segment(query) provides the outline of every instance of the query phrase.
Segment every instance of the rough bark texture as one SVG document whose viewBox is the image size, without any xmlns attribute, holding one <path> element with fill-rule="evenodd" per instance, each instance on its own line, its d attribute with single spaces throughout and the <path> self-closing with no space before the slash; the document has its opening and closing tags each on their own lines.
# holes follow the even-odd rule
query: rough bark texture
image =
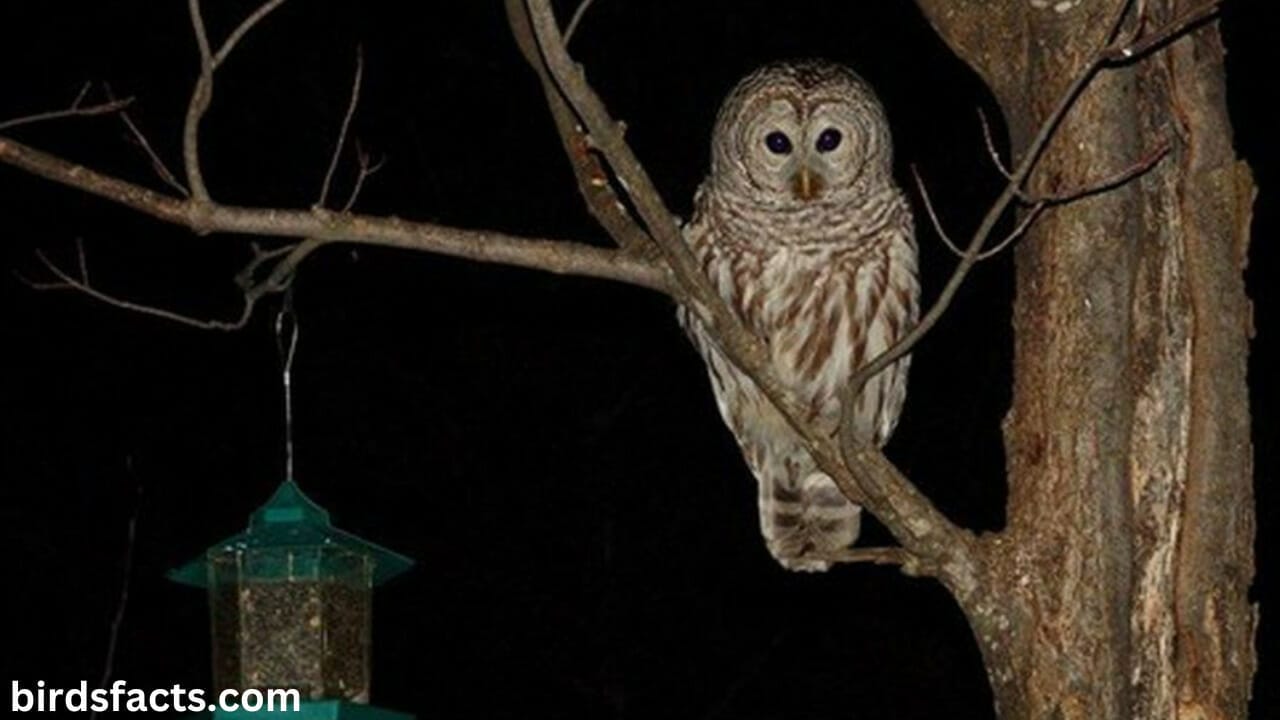
<svg viewBox="0 0 1280 720">
<path fill-rule="evenodd" d="M 1253 188 L 1247 169 L 1234 156 L 1224 94 L 1223 50 L 1216 25 L 1207 25 L 1126 68 L 1104 70 L 1086 90 L 1056 133 L 1030 186 L 1042 194 L 1084 185 L 1134 162 L 1164 140 L 1172 140 L 1173 153 L 1139 181 L 1052 210 L 1018 246 L 1014 400 L 1005 428 L 1009 470 L 1008 528 L 985 541 L 985 589 L 964 606 L 982 646 L 1001 718 L 1244 718 L 1254 669 L 1256 612 L 1246 598 L 1253 571 L 1254 506 L 1245 367 L 1251 320 L 1242 278 Z M 918 0 L 922 9 L 952 48 L 985 78 L 1003 107 L 1016 156 L 1060 94 L 1104 39 L 1119 2 Z M 1175 0 L 1139 2 L 1148 24 L 1167 22 L 1188 4 Z"/>
</svg>

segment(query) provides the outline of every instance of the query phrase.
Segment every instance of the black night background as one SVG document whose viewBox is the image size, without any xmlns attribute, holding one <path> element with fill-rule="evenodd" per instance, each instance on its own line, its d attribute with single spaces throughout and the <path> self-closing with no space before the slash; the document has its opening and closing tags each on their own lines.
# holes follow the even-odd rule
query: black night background
<svg viewBox="0 0 1280 720">
<path fill-rule="evenodd" d="M 304 262 L 293 295 L 301 332 L 294 372 L 297 482 L 345 528 L 416 558 L 415 569 L 377 592 L 374 621 L 374 703 L 425 718 L 992 718 L 991 699 L 976 647 L 961 614 L 941 587 L 882 567 L 846 566 L 824 575 L 785 574 L 768 557 L 757 529 L 754 483 L 718 416 L 701 363 L 675 323 L 670 299 L 633 287 L 386 249 L 330 246 Z M 248 238 L 196 235 L 0 165 L 4 271 L 0 278 L 4 354 L 0 507 L 5 638 L 0 680 L 65 686 L 100 679 L 123 582 L 129 591 L 110 672 L 135 687 L 209 687 L 207 604 L 200 592 L 168 582 L 165 572 L 235 531 L 283 478 L 281 370 L 271 323 L 279 300 L 266 301 L 246 330 L 229 334 L 187 328 L 64 292 L 34 292 L 18 278 L 44 279 L 36 249 L 69 266 L 82 238 L 94 284 L 114 294 L 200 316 L 234 317 L 239 308 L 233 276 L 248 258 Z M 364 88 L 351 136 L 386 165 L 366 186 L 357 210 L 518 234 L 605 243 L 578 196 L 535 77 L 517 54 L 499 2 L 287 2 L 246 39 L 221 72 L 202 136 L 206 181 L 224 203 L 305 208 L 314 202 L 347 101 L 357 47 L 364 48 Z M 771 59 L 819 55 L 851 64 L 879 90 L 893 124 L 900 180 L 915 163 L 956 235 L 971 230 L 1003 182 L 986 157 L 976 111 L 994 104 L 975 76 L 943 46 L 911 2 L 597 0 L 572 45 L 672 208 L 684 216 L 707 165 L 712 118 L 725 92 L 742 74 Z M 941 325 L 917 349 L 907 410 L 887 453 L 951 517 L 974 529 L 998 529 L 1003 510 L 1001 419 L 1009 401 L 1011 264 L 1007 255 L 978 267 Z M 198 64 L 185 2 L 0 3 L 0 119 L 66 106 L 86 80 L 135 99 L 128 111 L 168 163 L 178 166 L 182 117 Z M 1236 145 L 1260 184 L 1248 278 L 1258 333 L 1250 363 L 1259 521 L 1257 598 L 1263 602 L 1253 717 L 1280 717 L 1274 609 L 1277 447 L 1275 229 L 1275 56 L 1262 2 L 1227 1 L 1223 19 Z M 25 143 L 160 189 L 160 184 L 116 117 L 64 119 L 14 131 Z M 954 262 L 918 211 L 926 303 Z M 205 2 L 211 34 L 222 37 L 255 2 Z M 336 178 L 343 197 L 356 170 L 348 152 Z M 137 518 L 131 568 L 126 579 L 130 518 Z M 888 541 L 873 523 L 862 543 Z"/>
</svg>

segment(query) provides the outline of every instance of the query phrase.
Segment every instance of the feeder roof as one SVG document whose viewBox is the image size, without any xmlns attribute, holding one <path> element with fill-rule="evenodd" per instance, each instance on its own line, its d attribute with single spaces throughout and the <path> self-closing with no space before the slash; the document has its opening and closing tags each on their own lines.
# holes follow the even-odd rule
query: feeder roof
<svg viewBox="0 0 1280 720">
<path fill-rule="evenodd" d="M 177 582 L 198 587 L 207 587 L 209 558 L 218 554 L 260 549 L 292 548 L 307 549 L 330 547 L 344 550 L 369 557 L 373 563 L 372 581 L 376 586 L 405 571 L 414 563 L 411 559 L 334 527 L 330 522 L 329 513 L 305 495 L 291 478 L 282 483 L 269 500 L 252 514 L 246 531 L 225 539 L 211 547 L 204 554 L 169 573 L 169 578 Z"/>
</svg>

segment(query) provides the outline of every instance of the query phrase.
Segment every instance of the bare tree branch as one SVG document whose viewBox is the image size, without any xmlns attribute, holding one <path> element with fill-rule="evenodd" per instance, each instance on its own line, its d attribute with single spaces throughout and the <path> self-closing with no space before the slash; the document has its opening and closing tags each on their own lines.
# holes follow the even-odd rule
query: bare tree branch
<svg viewBox="0 0 1280 720">
<path fill-rule="evenodd" d="M 566 47 L 567 47 L 586 13 L 592 4 L 594 0 L 580 0 L 579 4 L 564 31 L 563 40 Z"/>
<path fill-rule="evenodd" d="M 726 352 L 756 379 L 762 391 L 778 405 L 783 414 L 802 437 L 812 436 L 800 418 L 805 414 L 771 371 L 763 343 L 743 326 L 741 321 L 715 290 L 684 242 L 681 231 L 645 170 L 623 138 L 620 123 L 611 117 L 600 98 L 586 81 L 583 69 L 567 54 L 549 0 L 526 0 L 529 17 L 549 75 L 588 131 L 594 145 L 605 158 L 627 192 L 648 232 L 661 250 L 676 281 L 672 291 L 676 299 L 692 308 L 697 316 L 722 340 Z"/>
<path fill-rule="evenodd" d="M 174 198 L 42 152 L 5 137 L 0 137 L 0 161 L 53 181 L 102 197 L 163 221 L 180 225 L 202 234 L 217 232 L 245 235 L 319 240 L 385 246 L 459 257 L 481 262 L 503 264 L 565 274 L 602 278 L 667 292 L 669 287 L 665 271 L 650 260 L 621 251 L 563 241 L 538 238 L 524 238 L 493 231 L 462 229 L 398 219 L 339 213 L 320 209 L 288 210 L 226 206 L 207 201 Z"/>
<path fill-rule="evenodd" d="M 981 127 L 985 146 L 989 156 L 993 164 L 1006 181 L 1012 182 L 1013 178 L 1011 172 L 1002 160 L 994 142 L 992 133 L 989 122 L 984 111 L 979 107 L 977 112 Z"/>
<path fill-rule="evenodd" d="M 230 332 L 244 328 L 252 317 L 258 301 L 265 297 L 288 289 L 298 265 L 309 254 L 326 243 L 311 238 L 294 244 L 263 251 L 256 243 L 251 243 L 253 257 L 235 277 L 236 283 L 242 290 L 242 306 L 239 314 L 231 319 L 201 318 L 153 305 L 125 299 L 94 287 L 89 280 L 87 256 L 81 239 L 77 238 L 76 247 L 79 276 L 75 277 L 54 262 L 41 250 L 34 251 L 37 259 L 57 280 L 53 282 L 35 281 L 16 273 L 17 279 L 35 290 L 71 290 L 112 306 L 155 317 L 198 329 Z M 259 269 L 280 257 L 263 279 L 258 279 Z"/>
<path fill-rule="evenodd" d="M 1144 156 L 1127 167 L 1103 178 L 1086 183 L 1079 188 L 1048 194 L 1033 194 L 1026 191 L 1022 185 L 1018 186 L 1018 200 L 1027 205 L 1058 205 L 1067 203 L 1118 187 L 1144 174 L 1156 166 L 1171 149 L 1171 143 L 1166 139 Z M 998 172 L 1009 182 L 1014 178 L 1001 159 L 994 143 L 990 127 L 985 114 L 979 109 L 978 114 L 987 151 Z M 991 254 L 984 253 L 983 260 Z M 961 254 L 953 245 L 952 250 Z"/>
<path fill-rule="evenodd" d="M 342 207 L 342 212 L 347 213 L 352 209 L 360 194 L 367 179 L 378 172 L 385 162 L 385 158 L 380 158 L 377 162 L 372 164 L 368 155 L 357 141 L 358 174 L 347 200 Z"/>
<path fill-rule="evenodd" d="M 148 158 L 152 168 L 163 182 L 184 197 L 190 197 L 190 191 L 181 184 L 153 148 L 149 141 L 125 109 L 121 109 L 118 114 L 121 120 L 128 130 L 133 141 L 141 148 Z M 104 88 L 109 98 L 114 99 L 110 86 L 104 84 Z"/>
<path fill-rule="evenodd" d="M 64 109 L 41 112 L 0 121 L 0 131 L 38 123 L 46 121 L 74 117 L 86 117 L 113 113 L 121 110 L 133 102 L 133 98 L 127 98 L 118 100 L 112 99 L 105 103 L 86 106 L 81 104 L 88 87 L 86 83 L 71 105 Z"/>
<path fill-rule="evenodd" d="M 556 83 L 549 75 L 530 21 L 527 7 L 524 0 L 506 0 L 506 10 L 510 27 L 522 55 L 538 77 L 564 150 L 589 213 L 624 250 L 646 254 L 656 254 L 656 247 L 648 234 L 636 221 L 620 200 L 574 109 L 569 106 Z"/>
<path fill-rule="evenodd" d="M 951 239 L 940 220 L 933 205 L 931 196 L 916 166 L 912 164 L 911 171 L 928 215 L 935 231 L 946 246 L 957 256 L 963 258 L 964 252 Z"/>
<path fill-rule="evenodd" d="M 204 183 L 199 158 L 199 124 L 211 102 L 214 65 L 208 38 L 198 0 L 188 0 L 190 16 L 200 55 L 200 72 L 189 101 L 183 129 L 183 157 L 188 186 L 193 197 L 200 201 L 209 201 L 210 197 Z"/>
<path fill-rule="evenodd" d="M 1139 159 L 1128 166 L 1100 179 L 1093 180 L 1080 187 L 1048 194 L 1024 194 L 1023 202 L 1030 204 L 1061 205 L 1116 188 L 1142 176 L 1155 167 L 1171 151 L 1171 142 L 1165 140 Z"/>
<path fill-rule="evenodd" d="M 189 101 L 183 132 L 183 157 L 190 191 L 195 200 L 208 201 L 210 196 L 204 182 L 199 159 L 199 125 L 211 103 L 215 71 L 227 58 L 244 36 L 269 13 L 282 4 L 285 0 L 268 0 L 237 26 L 215 53 L 212 50 L 200 8 L 200 0 L 188 0 L 189 12 L 200 55 L 200 72 Z"/>
<path fill-rule="evenodd" d="M 259 299 L 268 295 L 288 290 L 296 274 L 298 265 L 313 252 L 330 241 L 309 237 L 298 243 L 263 252 L 255 245 L 253 258 L 236 277 L 244 292 L 244 314 L 241 321 L 247 321 Z M 343 118 L 315 208 L 321 209 L 325 207 L 334 175 L 348 136 L 351 122 L 359 102 L 363 71 L 363 50 L 357 45 L 356 63 L 349 103 Z M 341 213 L 348 213 L 357 200 L 367 178 L 381 166 L 370 167 L 368 155 L 359 148 L 357 152 L 359 171 L 348 198 L 341 209 Z M 282 255 L 281 260 L 275 264 L 265 278 L 258 280 L 258 267 Z"/>
<path fill-rule="evenodd" d="M 247 323 L 252 311 L 252 305 L 246 305 L 240 317 L 232 321 L 208 320 L 185 315 L 168 309 L 123 299 L 99 290 L 88 283 L 87 274 L 81 278 L 75 278 L 51 260 L 40 250 L 36 250 L 35 254 L 47 270 L 59 280 L 55 283 L 31 281 L 21 276 L 17 278 L 34 289 L 45 290 L 74 290 L 103 303 L 141 314 L 156 317 L 199 329 L 228 331 L 242 328 Z M 87 264 L 82 247 L 78 247 L 78 264 L 83 269 Z"/>
<path fill-rule="evenodd" d="M 298 243 L 263 251 L 256 242 L 251 243 L 252 257 L 235 277 L 236 283 L 242 290 L 243 302 L 240 314 L 231 320 L 199 318 L 163 308 L 124 299 L 93 287 L 89 278 L 87 257 L 81 238 L 76 238 L 79 278 L 74 278 L 40 251 L 35 254 L 48 271 L 58 278 L 57 282 L 33 281 L 19 275 L 19 280 L 37 290 L 73 290 L 110 305 L 206 330 L 235 331 L 247 325 L 259 300 L 266 296 L 287 290 L 302 260 L 327 242 L 310 237 Z M 355 202 L 366 178 L 378 170 L 378 166 L 370 167 L 367 155 L 361 149 L 358 153 L 359 173 L 342 212 L 348 211 Z M 259 278 L 260 268 L 276 260 L 264 278 Z M 348 122 L 344 123 L 344 129 L 334 153 L 335 158 L 340 151 Z M 154 163 L 163 168 L 159 158 L 150 153 Z M 354 106 L 354 96 L 346 117 L 348 121 Z M 354 93 L 358 94 L 359 80 L 357 76 Z M 146 139 L 138 133 L 139 140 L 146 145 Z"/>
<path fill-rule="evenodd" d="M 220 67 L 244 36 L 263 19 L 270 13 L 281 5 L 286 0 L 269 0 L 254 11 L 233 30 L 211 59 L 214 69 Z"/>
<path fill-rule="evenodd" d="M 1002 251 L 1022 236 L 1049 202 L 1044 199 L 1035 203 L 1014 229 L 993 247 L 979 254 L 977 260 L 986 260 Z M 912 172 L 928 215 L 935 230 L 945 245 L 952 253 L 961 258 L 965 258 L 965 252 L 956 246 L 949 236 L 942 224 L 932 203 L 931 196 L 917 170 L 913 165 Z"/>
<path fill-rule="evenodd" d="M 1153 29 L 1144 31 L 1139 27 L 1140 36 L 1127 43 L 1114 43 L 1105 53 L 1102 62 L 1109 65 L 1125 65 L 1147 54 L 1184 35 L 1202 23 L 1207 22 L 1218 14 L 1222 0 L 1210 0 L 1188 8 L 1172 20 Z M 1140 9 L 1138 15 L 1145 18 L 1145 11 Z"/>
<path fill-rule="evenodd" d="M 82 85 L 71 105 L 72 108 L 79 108 L 85 97 L 86 97 L 92 86 L 92 81 L 85 81 Z"/>
</svg>

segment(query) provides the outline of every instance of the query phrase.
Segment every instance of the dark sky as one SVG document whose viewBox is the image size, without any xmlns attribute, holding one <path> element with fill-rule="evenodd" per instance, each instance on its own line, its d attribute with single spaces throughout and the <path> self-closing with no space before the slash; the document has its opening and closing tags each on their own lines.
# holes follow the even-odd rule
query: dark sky
<svg viewBox="0 0 1280 720">
<path fill-rule="evenodd" d="M 701 365 L 675 324 L 670 300 L 640 289 L 390 250 L 328 247 L 305 262 L 295 288 L 301 336 L 295 369 L 297 480 L 343 527 L 417 558 L 418 566 L 377 595 L 374 702 L 430 718 L 992 718 L 986 680 L 966 624 L 941 587 L 877 567 L 842 568 L 822 576 L 784 574 L 767 556 L 757 530 L 753 483 L 717 415 Z M 32 292 L 12 275 L 40 276 L 35 249 L 68 263 L 82 238 L 95 284 L 110 292 L 200 316 L 237 313 L 233 275 L 248 257 L 245 238 L 196 236 L 0 166 L 5 271 L 0 277 L 5 355 L 0 532 L 8 564 L 2 589 L 8 638 L 0 678 L 64 685 L 101 676 L 111 620 L 118 604 L 130 517 L 137 516 L 135 556 L 113 673 L 135 687 L 208 686 L 207 606 L 198 592 L 166 582 L 164 572 L 239 528 L 282 478 L 282 396 L 270 304 L 239 334 L 197 331 L 69 295 Z M 357 43 L 365 49 L 365 89 L 352 135 L 387 164 L 361 197 L 359 211 L 602 244 L 576 193 L 535 80 L 513 49 L 498 1 L 441 3 L 289 2 L 253 34 L 222 72 L 203 133 L 205 173 L 213 196 L 228 203 L 306 207 L 314 201 L 346 101 Z M 673 208 L 684 215 L 707 163 L 709 128 L 722 95 L 744 72 L 777 57 L 824 56 L 851 64 L 879 89 L 893 123 L 900 167 L 918 164 L 951 227 L 971 228 L 999 186 L 982 147 L 975 108 L 991 104 L 977 79 L 943 47 L 910 3 L 597 0 L 573 46 Z M 939 328 L 917 350 L 907 411 L 888 453 L 949 515 L 973 529 L 998 528 L 1004 503 L 999 423 L 1009 399 L 1011 267 L 1005 258 L 980 266 Z M 197 62 L 184 2 L 0 3 L 0 119 L 66 105 L 84 81 L 108 82 L 161 154 L 176 167 L 181 121 Z M 1236 142 L 1262 185 L 1249 274 L 1260 336 L 1252 360 L 1260 526 L 1260 597 L 1272 586 L 1276 457 L 1275 336 L 1275 150 L 1265 100 L 1275 92 L 1261 3 L 1236 0 L 1224 15 Z M 66 120 L 20 131 L 23 141 L 150 185 L 157 182 L 116 119 Z M 952 262 L 931 233 L 921 232 L 926 297 L 939 288 Z M 254 3 L 206 2 L 210 30 L 220 38 Z M 1276 717 L 1276 672 L 1264 662 L 1254 717 Z M 1263 656 L 1276 635 L 1263 608 Z M 341 196 L 353 175 L 349 154 L 338 177 Z"/>
</svg>

